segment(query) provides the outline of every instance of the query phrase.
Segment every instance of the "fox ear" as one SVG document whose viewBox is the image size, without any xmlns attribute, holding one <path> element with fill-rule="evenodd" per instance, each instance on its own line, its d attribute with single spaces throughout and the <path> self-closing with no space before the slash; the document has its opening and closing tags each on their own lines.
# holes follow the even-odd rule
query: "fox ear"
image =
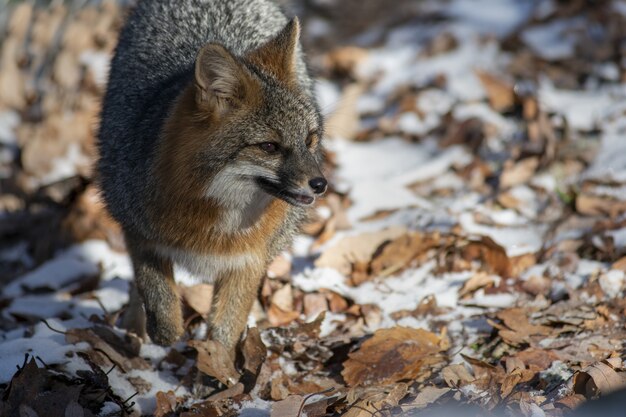
<svg viewBox="0 0 626 417">
<path fill-rule="evenodd" d="M 209 107 L 222 113 L 230 108 L 235 107 L 246 99 L 247 94 L 252 86 L 252 80 L 242 66 L 232 54 L 221 45 L 209 43 L 202 47 L 197 56 L 195 64 L 196 100 L 198 104 L 204 107 Z"/>
<path fill-rule="evenodd" d="M 258 48 L 247 54 L 246 58 L 274 76 L 279 80 L 288 83 L 292 83 L 296 78 L 297 51 L 300 35 L 300 26 L 298 18 L 294 17 L 277 35 L 266 43 Z"/>
</svg>

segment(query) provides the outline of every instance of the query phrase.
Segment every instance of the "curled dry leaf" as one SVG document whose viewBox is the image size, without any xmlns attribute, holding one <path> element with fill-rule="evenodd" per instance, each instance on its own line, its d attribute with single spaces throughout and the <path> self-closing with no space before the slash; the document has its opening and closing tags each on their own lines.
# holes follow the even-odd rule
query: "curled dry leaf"
<svg viewBox="0 0 626 417">
<path fill-rule="evenodd" d="M 439 239 L 416 232 L 411 232 L 398 237 L 387 243 L 383 243 L 376 252 L 373 257 L 370 268 L 372 276 L 388 276 L 398 272 L 409 265 L 412 260 L 429 249 L 439 244 Z"/>
<path fill-rule="evenodd" d="M 382 329 L 374 333 L 373 337 L 365 341 L 359 350 L 349 354 L 349 359 L 344 363 L 343 378 L 350 386 L 379 384 L 383 385 L 410 379 L 419 379 L 430 374 L 430 367 L 440 364 L 444 359 L 441 353 L 448 348 L 448 338 L 438 336 L 425 330 L 400 327 L 389 329 Z"/>
<path fill-rule="evenodd" d="M 244 359 L 243 370 L 248 372 L 256 378 L 260 371 L 261 366 L 265 360 L 267 355 L 267 349 L 262 340 L 259 329 L 256 326 L 248 329 L 246 337 L 241 345 L 241 351 Z"/>
<path fill-rule="evenodd" d="M 368 263 L 378 248 L 385 242 L 396 238 L 402 235 L 406 232 L 405 228 L 396 226 L 381 231 L 369 233 L 364 233 L 359 235 L 346 237 L 333 246 L 324 251 L 320 257 L 315 261 L 315 266 L 320 268 L 325 267 L 333 268 L 343 274 L 348 275 L 351 273 L 353 264 L 360 261 Z"/>
<path fill-rule="evenodd" d="M 226 386 L 232 386 L 238 381 L 240 376 L 235 368 L 231 357 L 224 346 L 219 342 L 211 340 L 202 341 L 192 340 L 188 344 L 195 349 L 198 354 L 196 366 L 202 372 L 215 378 Z"/>
<path fill-rule="evenodd" d="M 610 358 L 608 359 L 591 365 L 576 373 L 573 378 L 573 389 L 575 393 L 583 395 L 587 398 L 592 398 L 610 393 L 626 387 L 626 374 L 622 366 L 621 359 L 617 358 Z"/>
<path fill-rule="evenodd" d="M 454 388 L 460 387 L 466 384 L 471 382 L 475 379 L 463 364 L 452 364 L 443 368 L 441 375 L 448 386 Z"/>
</svg>

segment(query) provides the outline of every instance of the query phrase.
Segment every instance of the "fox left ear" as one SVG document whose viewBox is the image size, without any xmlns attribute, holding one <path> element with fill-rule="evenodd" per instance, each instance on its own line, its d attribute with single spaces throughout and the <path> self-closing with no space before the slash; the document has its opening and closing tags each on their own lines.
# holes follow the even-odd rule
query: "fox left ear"
<svg viewBox="0 0 626 417">
<path fill-rule="evenodd" d="M 300 24 L 298 18 L 294 17 L 277 35 L 266 43 L 258 48 L 247 54 L 246 58 L 283 82 L 290 84 L 296 80 L 296 73 L 297 53 L 300 35 Z"/>
</svg>

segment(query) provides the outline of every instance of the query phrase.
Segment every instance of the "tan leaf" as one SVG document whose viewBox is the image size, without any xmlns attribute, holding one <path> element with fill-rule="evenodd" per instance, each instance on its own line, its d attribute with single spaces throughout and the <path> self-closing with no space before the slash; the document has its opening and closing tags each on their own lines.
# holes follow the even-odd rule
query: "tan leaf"
<svg viewBox="0 0 626 417">
<path fill-rule="evenodd" d="M 581 394 L 588 398 L 596 397 L 600 395 L 605 395 L 623 388 L 626 386 L 626 373 L 617 371 L 609 362 L 603 361 L 591 365 L 576 373 L 573 377 L 573 391 L 577 394 Z"/>
<path fill-rule="evenodd" d="M 626 201 L 614 200 L 610 198 L 591 195 L 582 193 L 577 196 L 575 206 L 576 204 L 576 211 L 584 215 L 593 216 L 607 215 L 612 218 L 616 218 L 620 214 L 626 211 Z"/>
<path fill-rule="evenodd" d="M 398 272 L 406 267 L 416 257 L 438 244 L 438 239 L 434 239 L 429 236 L 428 237 L 416 232 L 411 232 L 398 237 L 394 239 L 390 242 L 381 246 L 375 253 L 370 266 L 372 275 L 376 277 L 383 276 L 388 276 Z"/>
<path fill-rule="evenodd" d="M 320 293 L 309 293 L 304 295 L 303 301 L 304 307 L 304 313 L 307 318 L 312 318 L 317 317 L 319 313 L 323 312 L 328 310 L 328 303 L 325 295 Z"/>
<path fill-rule="evenodd" d="M 496 279 L 492 276 L 483 272 L 479 272 L 475 274 L 470 279 L 465 282 L 459 293 L 461 297 L 472 293 L 481 288 L 492 286 Z"/>
<path fill-rule="evenodd" d="M 475 72 L 482 84 L 486 92 L 491 107 L 498 112 L 509 110 L 515 105 L 515 96 L 513 84 L 491 74 L 487 72 L 479 70 L 476 70 Z"/>
<path fill-rule="evenodd" d="M 452 364 L 447 366 L 443 369 L 441 373 L 442 377 L 448 386 L 454 388 L 460 387 L 466 384 L 471 382 L 475 379 L 463 364 Z"/>
<path fill-rule="evenodd" d="M 303 396 L 297 395 L 290 395 L 284 400 L 273 403 L 272 406 L 270 417 L 299 417 L 305 400 Z"/>
<path fill-rule="evenodd" d="M 176 410 L 177 402 L 177 398 L 173 391 L 164 392 L 159 390 L 156 395 L 156 408 L 154 413 L 155 417 L 163 417 L 170 413 L 174 412 Z"/>
<path fill-rule="evenodd" d="M 549 327 L 530 323 L 527 312 L 521 308 L 513 308 L 500 311 L 495 315 L 502 320 L 506 328 L 500 330 L 499 334 L 504 340 L 506 342 L 513 345 L 518 345 L 524 343 L 530 343 L 530 336 L 544 336 L 549 335 L 553 330 Z"/>
<path fill-rule="evenodd" d="M 256 377 L 258 374 L 262 365 L 266 358 L 267 353 L 267 349 L 262 340 L 259 329 L 256 326 L 248 329 L 246 337 L 241 345 L 241 350 L 244 361 L 243 369 L 249 372 Z"/>
<path fill-rule="evenodd" d="M 341 240 L 335 245 L 325 250 L 319 258 L 315 262 L 315 266 L 320 268 L 325 267 L 333 268 L 345 275 L 349 275 L 352 270 L 352 265 L 356 262 L 360 261 L 368 263 L 379 246 L 386 241 L 392 240 L 402 235 L 406 232 L 406 228 L 397 226 L 380 231 L 369 233 L 364 233 L 359 235 L 346 237 Z"/>
<path fill-rule="evenodd" d="M 444 395 L 450 392 L 451 388 L 439 388 L 431 386 L 426 386 L 420 390 L 418 394 L 414 400 L 410 403 L 410 407 L 423 408 L 435 402 Z"/>
<path fill-rule="evenodd" d="M 503 278 L 508 278 L 511 274 L 511 264 L 505 249 L 490 238 L 483 235 L 479 241 L 471 241 L 463 248 L 463 258 L 468 261 L 479 260 L 487 267 L 488 271 L 496 274 Z"/>
<path fill-rule="evenodd" d="M 356 352 L 349 354 L 349 359 L 344 363 L 343 378 L 350 386 L 379 384 L 383 385 L 407 379 L 418 379 L 430 373 L 430 366 L 441 363 L 443 359 L 441 354 L 447 347 L 448 340 L 425 330 L 400 327 L 390 329 L 382 329 L 375 332 L 372 338 L 366 340 Z"/>
<path fill-rule="evenodd" d="M 500 188 L 508 188 L 517 185 L 523 184 L 529 181 L 534 175 L 539 165 L 539 157 L 528 157 L 516 163 L 510 160 L 505 163 L 503 171 L 500 178 Z"/>
<path fill-rule="evenodd" d="M 196 340 L 192 340 L 187 343 L 196 350 L 198 354 L 196 366 L 202 372 L 217 379 L 226 386 L 232 386 L 238 381 L 240 376 L 234 367 L 233 361 L 226 349 L 221 343 L 211 340 L 202 341 Z"/>
</svg>

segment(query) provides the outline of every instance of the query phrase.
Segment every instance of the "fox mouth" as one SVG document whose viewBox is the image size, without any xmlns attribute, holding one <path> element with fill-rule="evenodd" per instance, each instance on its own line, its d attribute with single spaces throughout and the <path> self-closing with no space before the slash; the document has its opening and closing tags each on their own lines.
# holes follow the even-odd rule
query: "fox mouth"
<svg viewBox="0 0 626 417">
<path fill-rule="evenodd" d="M 315 200 L 314 196 L 307 194 L 290 190 L 287 189 L 280 184 L 262 177 L 258 177 L 257 182 L 264 191 L 273 196 L 281 199 L 295 206 L 309 206 L 313 204 Z"/>
</svg>

